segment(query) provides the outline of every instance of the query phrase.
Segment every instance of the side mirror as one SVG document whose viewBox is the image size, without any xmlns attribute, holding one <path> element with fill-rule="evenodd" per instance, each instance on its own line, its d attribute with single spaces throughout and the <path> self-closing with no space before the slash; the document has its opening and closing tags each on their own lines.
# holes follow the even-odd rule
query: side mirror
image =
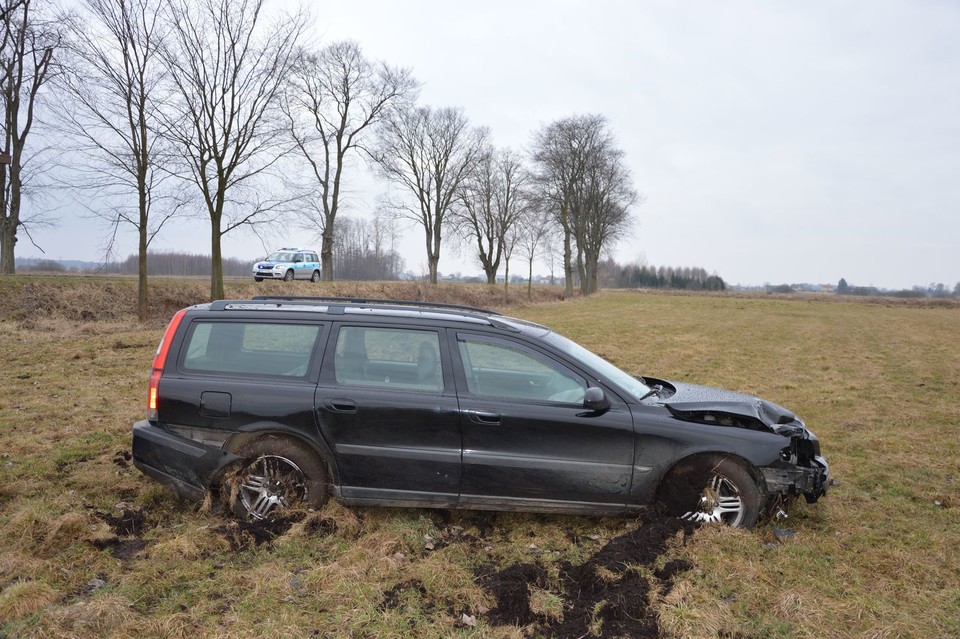
<svg viewBox="0 0 960 639">
<path fill-rule="evenodd" d="M 595 412 L 605 412 L 611 408 L 611 402 L 602 389 L 598 387 L 588 387 L 585 393 L 583 404 L 585 408 Z"/>
</svg>

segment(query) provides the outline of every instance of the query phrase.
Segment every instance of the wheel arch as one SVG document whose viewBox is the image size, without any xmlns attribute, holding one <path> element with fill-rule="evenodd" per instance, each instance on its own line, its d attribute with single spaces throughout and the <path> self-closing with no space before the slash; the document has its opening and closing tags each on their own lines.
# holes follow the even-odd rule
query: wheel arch
<svg viewBox="0 0 960 639">
<path fill-rule="evenodd" d="M 707 463 L 709 459 L 719 456 L 730 460 L 745 469 L 756 484 L 762 499 L 767 499 L 766 484 L 762 474 L 756 466 L 743 456 L 728 451 L 716 450 L 707 450 L 689 454 L 677 460 L 662 473 L 657 484 L 655 496 L 660 497 L 665 481 L 676 471 L 686 466 L 695 466 Z"/>
<path fill-rule="evenodd" d="M 223 449 L 230 452 L 234 452 L 253 441 L 270 437 L 287 440 L 303 446 L 315 454 L 327 471 L 330 480 L 331 488 L 340 485 L 339 474 L 332 452 L 327 446 L 325 442 L 319 442 L 297 431 L 292 431 L 279 424 L 260 424 L 233 434 L 224 442 Z"/>
</svg>

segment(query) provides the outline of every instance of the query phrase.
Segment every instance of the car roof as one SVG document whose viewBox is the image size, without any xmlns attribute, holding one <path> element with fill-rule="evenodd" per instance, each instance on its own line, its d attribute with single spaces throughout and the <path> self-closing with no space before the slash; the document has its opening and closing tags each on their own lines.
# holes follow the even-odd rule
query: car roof
<svg viewBox="0 0 960 639">
<path fill-rule="evenodd" d="M 550 331 L 546 327 L 520 319 L 504 316 L 492 310 L 471 306 L 436 302 L 371 298 L 327 297 L 311 296 L 256 296 L 248 300 L 218 300 L 208 304 L 198 305 L 193 308 L 215 312 L 260 311 L 272 311 L 307 312 L 333 316 L 415 318 L 454 321 L 477 325 L 486 325 L 514 332 L 543 334 Z"/>
</svg>

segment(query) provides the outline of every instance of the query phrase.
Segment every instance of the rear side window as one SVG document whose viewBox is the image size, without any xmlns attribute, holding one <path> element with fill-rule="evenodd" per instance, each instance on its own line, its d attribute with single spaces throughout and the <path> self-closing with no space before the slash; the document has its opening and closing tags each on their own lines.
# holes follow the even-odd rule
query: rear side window
<svg viewBox="0 0 960 639">
<path fill-rule="evenodd" d="M 193 322 L 187 339 L 186 351 L 181 368 L 186 371 L 232 373 L 292 377 L 306 377 L 320 330 L 320 325 L 253 322 Z"/>
<path fill-rule="evenodd" d="M 334 360 L 335 377 L 338 384 L 388 387 L 394 389 L 404 389 L 430 391 L 441 391 L 443 387 L 442 369 L 439 356 L 439 336 L 437 332 L 424 330 L 344 326 L 339 331 Z"/>
</svg>

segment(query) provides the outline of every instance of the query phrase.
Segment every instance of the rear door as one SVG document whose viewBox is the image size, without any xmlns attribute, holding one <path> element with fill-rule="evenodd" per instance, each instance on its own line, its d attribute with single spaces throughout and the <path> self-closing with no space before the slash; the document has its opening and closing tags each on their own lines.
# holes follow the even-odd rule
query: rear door
<svg viewBox="0 0 960 639">
<path fill-rule="evenodd" d="M 160 382 L 159 420 L 171 425 L 195 429 L 195 438 L 216 445 L 222 444 L 229 434 L 253 426 L 264 428 L 274 426 L 297 431 L 312 439 L 317 436 L 313 412 L 313 399 L 321 355 L 315 345 L 323 343 L 325 324 L 317 322 L 249 319 L 212 319 L 203 317 L 195 319 L 186 327 L 175 370 L 166 371 Z"/>
<path fill-rule="evenodd" d="M 602 414 L 583 408 L 584 393 L 588 385 L 586 374 L 519 340 L 451 330 L 451 346 L 460 401 L 463 436 L 463 474 L 460 505 L 466 507 L 515 507 L 545 510 L 579 508 L 588 511 L 609 509 L 627 503 L 633 469 L 634 441 L 631 415 L 626 405 L 608 391 L 613 406 Z"/>
<path fill-rule="evenodd" d="M 337 459 L 343 497 L 353 503 L 380 502 L 450 506 L 456 505 L 460 486 L 461 437 L 458 407 L 452 376 L 452 368 L 442 329 L 424 329 L 419 327 L 345 323 L 335 327 L 331 335 L 316 396 L 316 410 L 321 430 Z"/>
</svg>

